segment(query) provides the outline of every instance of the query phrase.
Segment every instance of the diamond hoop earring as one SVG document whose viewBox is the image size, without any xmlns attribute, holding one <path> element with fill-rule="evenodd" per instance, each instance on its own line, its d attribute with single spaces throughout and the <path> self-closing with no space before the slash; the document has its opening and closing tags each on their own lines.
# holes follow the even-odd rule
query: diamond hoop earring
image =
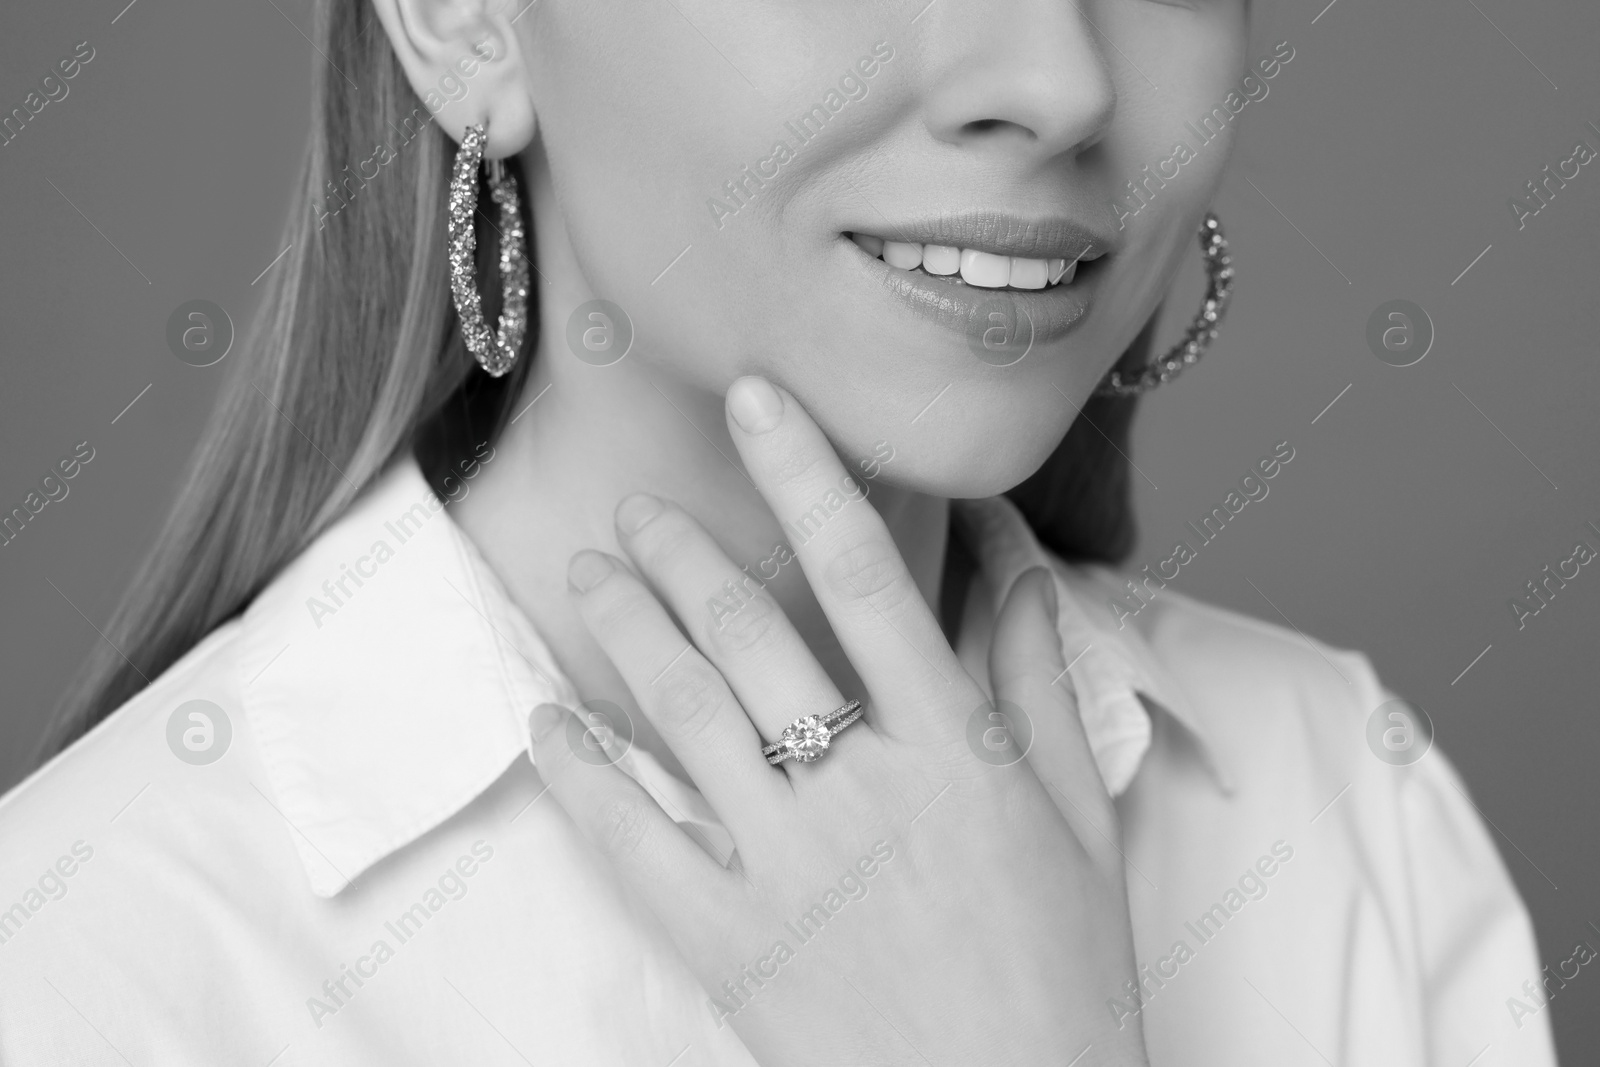
<svg viewBox="0 0 1600 1067">
<path fill-rule="evenodd" d="M 1164 356 L 1147 364 L 1127 378 L 1114 369 L 1094 392 L 1096 396 L 1128 397 L 1140 395 L 1174 378 L 1189 366 L 1197 362 L 1218 334 L 1218 328 L 1231 296 L 1233 274 L 1228 244 L 1215 214 L 1208 211 L 1197 233 L 1208 279 L 1206 295 L 1200 310 L 1187 329 L 1185 339 L 1172 347 Z"/>
<path fill-rule="evenodd" d="M 521 216 L 517 181 L 500 160 L 490 160 L 487 167 L 490 195 L 498 207 L 499 259 L 503 301 L 497 331 L 493 332 L 485 325 L 476 276 L 474 216 L 478 200 L 478 175 L 486 137 L 486 123 L 467 127 L 455 159 L 449 193 L 448 254 L 451 289 L 465 344 L 490 377 L 501 377 L 512 368 L 526 334 L 529 275 L 525 233 Z"/>
</svg>

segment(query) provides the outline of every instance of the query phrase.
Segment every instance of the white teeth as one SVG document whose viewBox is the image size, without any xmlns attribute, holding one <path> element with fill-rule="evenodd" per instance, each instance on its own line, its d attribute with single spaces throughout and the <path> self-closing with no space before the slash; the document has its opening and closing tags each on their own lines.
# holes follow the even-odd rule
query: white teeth
<svg viewBox="0 0 1600 1067">
<path fill-rule="evenodd" d="M 921 245 L 894 241 L 884 241 L 883 260 L 890 265 L 905 270 L 911 270 L 921 265 L 923 249 Z"/>
<path fill-rule="evenodd" d="M 928 244 L 923 247 L 922 260 L 923 269 L 929 273 L 937 275 L 955 275 L 961 268 L 961 250 L 957 247 Z"/>
<path fill-rule="evenodd" d="M 1010 258 L 970 249 L 963 249 L 961 255 L 961 277 L 967 284 L 980 287 L 999 288 L 1008 286 L 1010 278 Z"/>
<path fill-rule="evenodd" d="M 852 234 L 852 240 L 869 255 L 875 257 L 881 255 L 885 243 L 882 238 L 870 235 Z"/>
<path fill-rule="evenodd" d="M 952 246 L 893 241 L 866 234 L 850 233 L 851 240 L 870 256 L 879 257 L 890 266 L 907 271 L 920 269 L 929 274 L 941 276 L 959 275 L 966 284 L 978 287 L 1036 290 L 1072 283 L 1080 259 L 1011 257 Z"/>
<path fill-rule="evenodd" d="M 1044 289 L 1047 283 L 1048 263 L 1042 259 L 1011 257 L 1010 262 L 1009 285 L 1014 288 L 1027 289 Z"/>
</svg>

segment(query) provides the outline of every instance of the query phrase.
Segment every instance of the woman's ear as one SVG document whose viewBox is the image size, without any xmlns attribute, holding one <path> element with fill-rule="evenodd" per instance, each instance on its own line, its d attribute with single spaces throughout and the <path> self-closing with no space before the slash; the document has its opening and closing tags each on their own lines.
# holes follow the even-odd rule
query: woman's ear
<svg viewBox="0 0 1600 1067">
<path fill-rule="evenodd" d="M 487 124 L 486 158 L 501 158 L 519 153 L 532 141 L 536 123 L 524 55 L 511 12 L 518 5 L 497 0 L 371 0 L 413 88 L 435 120 L 451 139 L 459 142 L 467 126 Z"/>
</svg>

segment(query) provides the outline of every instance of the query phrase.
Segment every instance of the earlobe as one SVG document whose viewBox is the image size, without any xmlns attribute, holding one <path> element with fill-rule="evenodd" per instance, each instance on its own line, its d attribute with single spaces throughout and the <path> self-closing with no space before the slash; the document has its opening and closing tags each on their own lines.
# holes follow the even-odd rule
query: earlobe
<svg viewBox="0 0 1600 1067">
<path fill-rule="evenodd" d="M 489 3 L 482 0 L 371 0 L 412 87 L 428 112 L 450 138 L 459 142 L 468 127 L 481 124 L 489 129 L 485 157 L 500 158 L 520 153 L 532 140 L 536 125 L 521 41 L 507 14 L 515 5 Z"/>
</svg>

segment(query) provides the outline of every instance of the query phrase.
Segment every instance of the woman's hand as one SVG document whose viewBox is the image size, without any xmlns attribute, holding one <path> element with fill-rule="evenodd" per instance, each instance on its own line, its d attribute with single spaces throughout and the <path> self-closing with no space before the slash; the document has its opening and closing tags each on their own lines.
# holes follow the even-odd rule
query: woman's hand
<svg viewBox="0 0 1600 1067">
<path fill-rule="evenodd" d="M 549 787 L 574 820 L 652 906 L 709 994 L 711 1012 L 733 1027 L 763 1067 L 872 1064 L 1094 1065 L 1146 1063 L 1138 1026 L 1119 1031 L 1105 1005 L 1136 974 L 1115 815 L 1083 736 L 1054 627 L 1054 586 L 1042 568 L 1017 580 L 998 619 L 989 668 L 1000 708 L 1015 704 L 1033 723 L 1031 751 L 995 758 L 996 729 L 1007 729 L 982 689 L 959 665 L 875 509 L 856 496 L 794 551 L 838 638 L 870 693 L 867 716 L 837 736 L 817 763 L 769 765 L 759 750 L 799 717 L 826 714 L 846 701 L 773 601 L 761 591 L 718 628 L 704 605 L 743 575 L 699 524 L 677 507 L 640 494 L 624 501 L 616 513 L 620 541 L 655 595 L 618 560 L 594 551 L 575 555 L 569 574 L 580 613 L 650 719 L 723 820 L 738 850 L 731 868 L 720 867 L 620 769 L 580 761 L 563 741 L 566 710 L 547 705 L 533 712 L 534 759 Z M 749 377 L 729 392 L 730 431 L 752 478 L 778 517 L 803 516 L 849 481 L 829 443 L 792 397 Z M 694 632 L 687 642 L 667 609 Z"/>
</svg>

